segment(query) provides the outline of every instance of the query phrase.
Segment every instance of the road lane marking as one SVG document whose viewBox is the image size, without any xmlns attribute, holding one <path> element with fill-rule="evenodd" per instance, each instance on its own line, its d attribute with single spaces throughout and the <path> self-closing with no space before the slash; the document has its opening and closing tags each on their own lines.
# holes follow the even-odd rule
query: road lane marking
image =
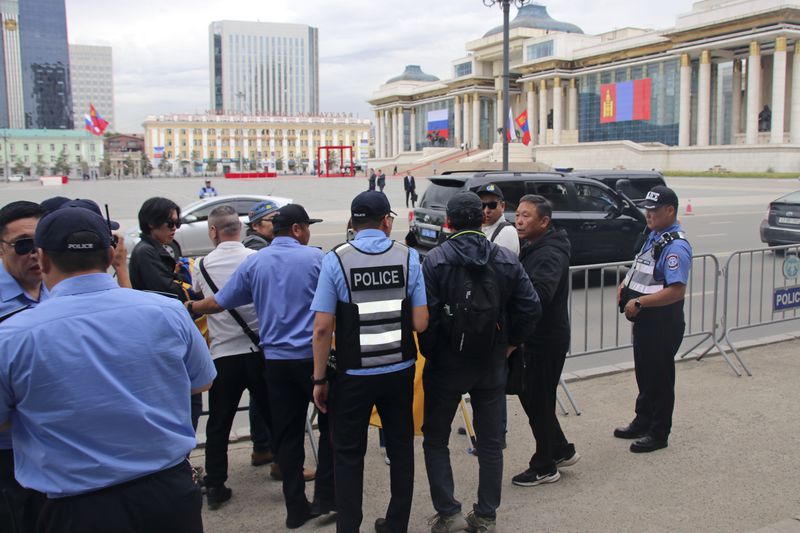
<svg viewBox="0 0 800 533">
<path fill-rule="evenodd" d="M 718 233 L 716 234 L 711 234 L 697 235 L 697 238 L 702 238 L 719 237 L 727 235 L 723 233 Z"/>
</svg>

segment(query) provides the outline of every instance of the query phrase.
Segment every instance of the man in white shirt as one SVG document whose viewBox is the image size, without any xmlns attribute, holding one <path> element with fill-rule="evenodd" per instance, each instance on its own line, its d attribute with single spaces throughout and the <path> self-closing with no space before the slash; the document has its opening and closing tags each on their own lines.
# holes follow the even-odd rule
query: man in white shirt
<svg viewBox="0 0 800 533">
<path fill-rule="evenodd" d="M 264 369 L 264 358 L 259 346 L 258 331 L 258 320 L 254 306 L 250 304 L 233 310 L 207 316 L 211 342 L 210 349 L 217 371 L 218 377 L 209 393 L 209 417 L 206 430 L 206 473 L 205 480 L 209 510 L 215 510 L 232 497 L 232 490 L 225 486 L 228 466 L 227 453 L 230 430 L 243 392 L 246 388 L 250 394 L 251 402 L 258 403 L 262 413 L 270 413 Z M 235 210 L 230 205 L 222 205 L 211 212 L 208 219 L 209 236 L 216 248 L 204 258 L 195 262 L 192 279 L 194 291 L 206 296 L 214 294 L 223 287 L 241 263 L 257 251 L 246 248 L 240 241 L 242 225 Z"/>
<path fill-rule="evenodd" d="M 484 218 L 482 229 L 483 232 L 490 241 L 506 248 L 511 251 L 517 256 L 519 256 L 520 248 L 519 238 L 514 225 L 506 221 L 504 214 L 506 205 L 502 190 L 496 184 L 490 183 L 482 186 L 476 191 L 482 201 Z"/>
</svg>

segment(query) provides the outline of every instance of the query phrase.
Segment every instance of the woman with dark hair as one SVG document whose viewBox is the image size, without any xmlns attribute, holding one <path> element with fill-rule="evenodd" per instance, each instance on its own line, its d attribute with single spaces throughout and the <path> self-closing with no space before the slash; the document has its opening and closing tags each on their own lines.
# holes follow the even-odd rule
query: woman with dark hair
<svg viewBox="0 0 800 533">
<path fill-rule="evenodd" d="M 154 197 L 145 201 L 139 211 L 138 217 L 141 234 L 141 240 L 134 248 L 131 255 L 129 268 L 132 287 L 138 290 L 154 291 L 172 294 L 182 301 L 187 300 L 187 294 L 182 285 L 178 274 L 181 251 L 178 243 L 174 241 L 175 232 L 180 225 L 180 207 L 168 198 Z"/>
</svg>

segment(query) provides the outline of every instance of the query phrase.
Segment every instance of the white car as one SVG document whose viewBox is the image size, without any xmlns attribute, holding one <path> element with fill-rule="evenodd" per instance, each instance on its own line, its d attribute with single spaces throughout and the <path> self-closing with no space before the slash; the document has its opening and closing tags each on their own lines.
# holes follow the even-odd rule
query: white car
<svg viewBox="0 0 800 533">
<path fill-rule="evenodd" d="M 217 207 L 223 205 L 230 205 L 235 209 L 244 225 L 248 222 L 248 213 L 253 206 L 262 201 L 271 201 L 280 206 L 292 203 L 291 199 L 282 197 L 259 195 L 231 195 L 227 196 L 219 196 L 203 199 L 181 208 L 181 226 L 176 231 L 175 240 L 180 246 L 183 256 L 191 257 L 207 255 L 214 247 L 208 236 L 208 215 Z M 140 231 L 137 227 L 128 230 L 125 235 L 125 241 L 129 254 L 140 239 L 139 235 Z M 245 238 L 245 231 L 243 227 L 242 238 Z"/>
<path fill-rule="evenodd" d="M 20 182 L 24 181 L 24 176 L 20 174 L 9 175 L 9 181 L 12 182 Z"/>
</svg>

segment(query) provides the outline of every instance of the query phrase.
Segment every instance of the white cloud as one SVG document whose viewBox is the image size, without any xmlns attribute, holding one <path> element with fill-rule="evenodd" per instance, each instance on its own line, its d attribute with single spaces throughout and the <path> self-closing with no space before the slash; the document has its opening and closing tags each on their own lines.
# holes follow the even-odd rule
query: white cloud
<svg viewBox="0 0 800 533">
<path fill-rule="evenodd" d="M 366 0 L 229 0 L 225 2 L 214 0 L 142 0 L 132 9 L 120 9 L 118 3 L 105 0 L 66 0 L 70 43 L 112 45 L 114 53 L 117 131 L 141 131 L 141 124 L 147 114 L 203 111 L 209 107 L 208 68 L 208 24 L 215 20 L 252 20 L 304 23 L 320 29 L 320 85 L 322 111 L 356 112 L 363 117 L 370 117 L 366 99 L 385 80 L 400 73 L 406 64 L 420 64 L 425 72 L 447 78 L 452 60 L 465 55 L 464 43 L 503 23 L 501 9 L 484 7 L 482 0 L 405 0 L 401 2 Z M 576 0 L 568 1 L 547 2 L 548 10 L 553 18 L 579 25 L 586 33 L 598 33 L 626 26 L 668 28 L 674 24 L 676 15 L 690 10 L 692 0 L 677 0 L 657 4 L 647 0 Z"/>
</svg>

